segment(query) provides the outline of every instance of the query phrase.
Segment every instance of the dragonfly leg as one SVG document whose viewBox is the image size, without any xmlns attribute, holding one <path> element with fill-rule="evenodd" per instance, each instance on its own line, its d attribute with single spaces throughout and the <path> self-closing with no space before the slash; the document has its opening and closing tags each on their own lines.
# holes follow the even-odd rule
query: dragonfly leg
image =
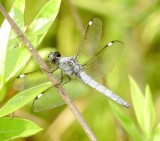
<svg viewBox="0 0 160 141">
<path fill-rule="evenodd" d="M 57 85 L 62 84 L 64 77 L 64 75 L 62 71 L 61 70 L 60 82 L 59 82 L 53 86 Z"/>
<path fill-rule="evenodd" d="M 61 79 L 60 79 L 60 84 L 63 84 L 63 85 L 71 81 L 71 79 L 69 75 L 64 75 L 64 73 L 61 71 Z M 64 80 L 64 79 L 66 79 Z M 64 78 L 65 77 L 65 78 Z"/>
<path fill-rule="evenodd" d="M 52 73 L 58 69 L 58 67 L 55 68 L 50 68 L 47 70 L 48 73 Z M 46 70 L 45 71 L 46 71 Z"/>
<path fill-rule="evenodd" d="M 66 75 L 67 79 L 64 83 L 63 81 L 63 85 L 70 82 L 71 80 L 70 76 L 68 75 Z"/>
<path fill-rule="evenodd" d="M 62 70 L 61 71 L 61 76 L 60 83 L 64 82 L 63 81 L 64 76 Z"/>
</svg>

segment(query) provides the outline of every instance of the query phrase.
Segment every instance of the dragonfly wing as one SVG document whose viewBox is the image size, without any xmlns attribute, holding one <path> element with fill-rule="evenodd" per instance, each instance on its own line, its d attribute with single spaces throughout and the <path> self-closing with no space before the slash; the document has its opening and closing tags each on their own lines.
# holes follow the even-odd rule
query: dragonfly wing
<svg viewBox="0 0 160 141">
<path fill-rule="evenodd" d="M 83 64 L 84 70 L 90 75 L 96 77 L 94 76 L 100 77 L 105 76 L 103 75 L 110 73 L 108 72 L 112 71 L 123 50 L 124 49 L 124 45 L 121 41 L 115 40 L 113 41 L 112 41 L 105 46 L 101 49 L 92 57 Z"/>
<path fill-rule="evenodd" d="M 83 61 L 84 62 L 85 57 L 91 56 L 95 53 L 94 52 L 98 46 L 101 36 L 102 30 L 102 22 L 101 20 L 97 18 L 93 18 L 88 24 L 84 37 L 79 47 L 76 52 L 76 58 L 79 62 Z"/>
<path fill-rule="evenodd" d="M 21 91 L 35 86 L 39 85 L 43 83 L 47 83 L 48 81 L 47 76 L 45 74 L 44 75 L 42 71 L 38 71 L 36 72 L 32 72 L 23 74 L 15 78 L 13 82 L 13 88 L 16 90 Z"/>
<path fill-rule="evenodd" d="M 54 86 L 52 87 L 51 87 L 37 96 L 34 100 L 32 106 L 34 112 L 38 112 L 42 111 L 49 110 L 58 106 L 60 106 L 64 104 L 65 104 L 65 103 L 59 94 Z M 68 95 L 70 96 L 71 100 L 74 100 L 76 97 L 81 95 L 85 93 L 86 89 L 86 85 L 81 82 L 77 80 L 72 80 L 72 81 L 63 85 L 65 90 L 66 90 Z"/>
<path fill-rule="evenodd" d="M 13 82 L 13 88 L 16 90 L 20 91 L 28 89 L 36 86 L 39 85 L 46 83 L 50 83 L 47 77 L 43 72 L 44 71 L 35 71 L 37 72 L 32 72 L 23 74 L 15 78 Z M 54 72 L 54 75 L 58 80 L 60 76 L 60 72 L 58 72 L 58 70 Z"/>
<path fill-rule="evenodd" d="M 64 104 L 64 102 L 61 97 L 56 90 L 54 86 L 51 87 L 45 91 L 39 94 L 34 100 L 32 106 L 34 112 L 38 112 L 48 110 L 53 108 Z"/>
</svg>

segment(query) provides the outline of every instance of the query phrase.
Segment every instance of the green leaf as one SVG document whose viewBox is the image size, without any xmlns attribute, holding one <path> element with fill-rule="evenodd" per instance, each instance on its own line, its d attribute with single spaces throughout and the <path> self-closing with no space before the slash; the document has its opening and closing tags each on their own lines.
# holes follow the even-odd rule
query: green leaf
<svg viewBox="0 0 160 141">
<path fill-rule="evenodd" d="M 60 5 L 61 0 L 50 0 L 42 9 L 38 14 L 31 24 L 26 28 L 26 35 L 29 40 L 36 49 L 42 41 L 52 24 L 54 20 L 58 13 Z M 31 56 L 28 51 L 24 46 L 21 46 L 21 52 L 14 70 L 13 73 L 7 78 L 9 79 L 13 76 L 20 70 L 24 67 L 26 63 L 29 59 Z"/>
<path fill-rule="evenodd" d="M 6 77 L 11 74 L 14 68 L 19 55 L 19 49 L 17 49 L 13 50 L 14 46 L 19 44 L 20 42 L 16 37 L 15 33 L 14 33 L 9 24 L 7 20 L 4 20 L 4 21 L 1 27 L 0 34 L 0 41 L 1 45 L 0 60 L 0 78 L 1 84 L 0 88 L 2 88 L 4 85 L 5 87 Z M 16 0 L 11 9 L 9 13 L 9 14 L 18 26 L 22 29 L 23 29 L 24 25 L 24 21 L 23 16 L 24 10 L 25 0 Z M 1 92 L 1 94 L 1 100 L 3 97 Z"/>
<path fill-rule="evenodd" d="M 114 114 L 121 124 L 127 133 L 131 135 L 134 139 L 134 140 L 139 141 L 143 141 L 143 138 L 138 130 L 135 125 L 133 120 L 123 111 L 119 108 L 119 104 L 118 106 L 110 102 L 112 110 Z M 126 109 L 129 110 L 133 110 L 131 109 Z"/>
<path fill-rule="evenodd" d="M 144 112 L 144 118 L 145 116 L 144 121 L 145 129 L 144 127 L 146 135 L 146 136 L 150 136 L 153 130 L 154 122 L 155 118 L 155 114 L 153 102 L 150 89 L 148 85 L 146 87 L 145 93 L 145 97 Z"/>
<path fill-rule="evenodd" d="M 48 31 L 50 27 L 55 19 L 57 15 L 59 10 L 60 4 L 61 1 L 59 0 L 52 0 L 48 2 L 41 10 L 30 25 L 28 26 L 28 30 L 29 30 L 27 34 L 30 41 L 33 45 L 36 49 L 37 48 Z"/>
<path fill-rule="evenodd" d="M 144 118 L 145 120 L 144 115 L 144 107 L 145 103 L 144 100 L 144 96 L 139 88 L 136 83 L 131 76 L 129 76 L 131 91 L 131 95 L 132 99 L 133 107 L 134 110 L 139 124 L 142 130 L 144 131 L 145 126 L 144 123 Z"/>
<path fill-rule="evenodd" d="M 155 130 L 154 139 L 153 141 L 160 141 L 160 123 L 159 123 Z"/>
<path fill-rule="evenodd" d="M 42 84 L 31 88 L 23 91 L 16 95 L 5 104 L 0 110 L 0 117 L 2 117 L 9 114 L 9 113 L 13 112 L 18 109 L 20 108 L 32 100 L 40 93 L 46 89 L 51 86 L 51 82 L 47 82 L 49 83 Z"/>
<path fill-rule="evenodd" d="M 27 137 L 37 133 L 38 132 L 42 130 L 43 130 L 43 129 L 39 127 L 39 126 L 32 122 L 28 120 L 24 119 L 16 118 L 12 119 L 8 118 L 1 118 L 0 121 L 0 140 L 3 141 L 9 140 L 22 137 Z"/>
</svg>

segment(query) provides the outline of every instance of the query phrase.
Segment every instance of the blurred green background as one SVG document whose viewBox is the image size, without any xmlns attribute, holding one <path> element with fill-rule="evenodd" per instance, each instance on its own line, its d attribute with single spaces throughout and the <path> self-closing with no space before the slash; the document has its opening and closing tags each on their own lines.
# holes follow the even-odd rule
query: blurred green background
<svg viewBox="0 0 160 141">
<path fill-rule="evenodd" d="M 103 31 L 100 45 L 104 45 L 112 40 L 119 40 L 125 43 L 125 48 L 123 53 L 112 72 L 107 77 L 107 87 L 122 97 L 131 104 L 130 89 L 128 78 L 129 73 L 134 78 L 142 90 L 143 91 L 146 84 L 150 85 L 153 96 L 154 104 L 157 113 L 156 117 L 157 123 L 160 116 L 158 109 L 160 105 L 160 96 L 159 98 L 160 88 L 159 84 L 160 78 L 160 1 L 156 0 L 140 0 L 142 1 L 134 0 L 98 0 L 62 0 L 62 1 L 59 13 L 55 21 L 38 49 L 40 53 L 50 50 L 55 49 L 61 52 L 65 56 L 74 54 L 75 49 L 79 44 L 83 36 L 84 31 L 82 27 L 86 27 L 89 20 L 95 17 L 101 18 L 103 22 Z M 77 122 L 68 108 L 64 106 L 48 111 L 39 113 L 32 113 L 30 106 L 27 106 L 15 112 L 16 116 L 22 117 L 33 120 L 42 127 L 46 129 L 45 130 L 33 136 L 23 139 L 18 139 L 15 141 L 32 141 L 41 140 L 45 133 L 47 136 L 46 141 L 52 140 L 59 141 L 87 141 L 88 138 Z M 90 91 L 85 96 L 78 98 L 75 102 L 78 108 L 97 137 L 101 141 L 125 141 L 132 140 L 123 129 L 119 122 L 116 120 L 110 107 L 109 100 L 91 88 Z M 26 26 L 33 20 L 36 15 L 47 1 L 48 0 L 26 0 L 25 17 L 25 22 Z M 37 69 L 38 65 L 35 65 L 33 59 L 31 59 L 22 72 L 28 72 Z M 1 0 L 2 5 L 9 11 L 14 1 L 12 0 Z M 134 119 L 135 117 L 132 109 L 124 109 L 124 112 Z M 4 19 L 2 15 L 0 15 L 0 25 Z"/>
</svg>

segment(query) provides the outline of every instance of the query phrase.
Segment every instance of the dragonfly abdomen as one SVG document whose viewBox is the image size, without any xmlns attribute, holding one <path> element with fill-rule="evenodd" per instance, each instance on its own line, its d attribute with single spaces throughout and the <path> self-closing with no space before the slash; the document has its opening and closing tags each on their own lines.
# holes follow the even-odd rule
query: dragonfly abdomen
<svg viewBox="0 0 160 141">
<path fill-rule="evenodd" d="M 122 99 L 122 98 L 115 94 L 111 91 L 97 82 L 89 76 L 84 72 L 80 72 L 79 76 L 82 81 L 87 84 L 93 88 L 94 88 L 98 91 L 102 93 L 114 101 L 125 107 L 129 108 L 130 106 L 127 102 Z"/>
</svg>

